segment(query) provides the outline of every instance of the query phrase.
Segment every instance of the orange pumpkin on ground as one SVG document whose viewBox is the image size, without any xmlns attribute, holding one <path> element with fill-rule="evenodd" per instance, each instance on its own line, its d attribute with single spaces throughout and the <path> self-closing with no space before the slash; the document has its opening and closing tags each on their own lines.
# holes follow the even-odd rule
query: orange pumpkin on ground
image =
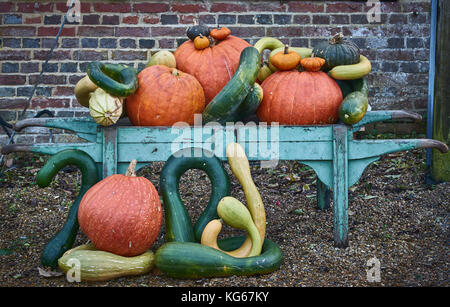
<svg viewBox="0 0 450 307">
<path fill-rule="evenodd" d="M 243 49 L 252 45 L 242 39 L 232 35 L 228 35 L 225 39 L 212 44 L 207 48 L 200 50 L 196 49 L 193 42 L 189 40 L 180 45 L 174 52 L 177 64 L 177 68 L 184 72 L 192 75 L 197 78 L 204 90 L 206 105 L 214 98 L 233 76 L 239 64 L 240 56 Z"/>
<path fill-rule="evenodd" d="M 191 75 L 183 72 L 177 69 L 159 65 L 155 65 L 146 68 L 138 74 L 138 82 L 139 86 L 135 93 L 126 98 L 126 112 L 132 124 L 136 126 L 170 126 L 177 122 L 185 122 L 191 125 L 194 125 L 194 114 L 202 113 L 205 107 L 205 98 L 203 89 L 197 79 Z"/>
<path fill-rule="evenodd" d="M 142 254 L 151 247 L 159 234 L 162 222 L 162 208 L 158 193 L 152 183 L 147 178 L 135 176 L 136 159 L 130 163 L 126 175 L 120 174 L 115 174 L 107 177 L 90 188 L 83 197 L 80 203 L 78 211 L 78 220 L 81 229 L 97 249 L 123 256 L 134 256 Z"/>
<path fill-rule="evenodd" d="M 343 96 L 340 88 L 336 81 L 323 72 L 319 71 L 314 72 L 308 71 L 300 72 L 296 70 L 278 71 L 269 76 L 262 84 L 263 92 L 263 99 L 257 111 L 259 120 L 267 123 L 277 122 L 281 125 L 310 125 L 333 124 L 337 122 L 339 118 L 338 114 L 339 108 L 343 100 Z M 311 69 L 317 69 L 316 65 L 312 65 Z"/>
</svg>

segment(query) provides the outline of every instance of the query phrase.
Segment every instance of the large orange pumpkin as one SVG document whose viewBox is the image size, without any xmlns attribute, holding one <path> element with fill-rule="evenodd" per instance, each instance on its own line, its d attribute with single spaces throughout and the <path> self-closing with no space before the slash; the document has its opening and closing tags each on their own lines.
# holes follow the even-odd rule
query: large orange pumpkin
<svg viewBox="0 0 450 307">
<path fill-rule="evenodd" d="M 207 104 L 214 98 L 233 76 L 238 66 L 242 50 L 251 45 L 243 39 L 230 35 L 223 40 L 218 41 L 206 48 L 201 50 L 196 49 L 193 42 L 189 40 L 180 45 L 174 52 L 177 64 L 177 68 L 196 77 L 203 87 Z"/>
<path fill-rule="evenodd" d="M 309 125 L 332 124 L 336 123 L 338 119 L 338 111 L 343 99 L 342 93 L 336 81 L 323 72 L 320 71 L 316 72 L 291 70 L 289 71 L 279 71 L 272 74 L 262 83 L 263 93 L 263 99 L 257 111 L 259 120 L 267 123 L 277 122 L 281 125 Z"/>
<path fill-rule="evenodd" d="M 111 175 L 100 181 L 89 189 L 82 198 L 78 211 L 78 221 L 82 231 L 98 249 L 123 256 L 135 256 L 143 253 L 152 246 L 160 231 L 162 220 L 162 208 L 158 193 L 152 183 L 144 177 L 137 177 L 134 172 L 137 161 L 133 160 L 130 164 L 126 175 L 120 174 Z"/>
<path fill-rule="evenodd" d="M 126 97 L 126 109 L 127 115 L 133 125 L 138 126 L 170 126 L 177 122 L 185 122 L 191 125 L 194 123 L 194 114 L 202 113 L 205 107 L 205 101 L 204 92 L 202 87 L 196 78 L 177 69 L 161 65 L 154 65 L 146 68 L 138 74 L 138 81 L 139 87 L 131 96 Z"/>
</svg>

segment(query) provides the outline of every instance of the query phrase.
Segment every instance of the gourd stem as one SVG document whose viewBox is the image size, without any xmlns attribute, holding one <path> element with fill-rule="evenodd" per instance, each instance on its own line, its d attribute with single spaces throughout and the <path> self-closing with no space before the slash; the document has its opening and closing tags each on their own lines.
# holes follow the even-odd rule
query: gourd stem
<svg viewBox="0 0 450 307">
<path fill-rule="evenodd" d="M 339 44 L 344 37 L 343 33 L 341 32 L 333 36 L 330 40 L 330 44 Z"/>
<path fill-rule="evenodd" d="M 177 69 L 173 69 L 172 71 L 172 75 L 177 76 L 179 76 L 178 70 Z"/>
<path fill-rule="evenodd" d="M 289 46 L 290 45 L 286 44 L 284 50 L 284 54 L 288 54 L 289 52 Z"/>
<path fill-rule="evenodd" d="M 125 175 L 131 177 L 129 176 L 133 177 L 136 177 L 136 173 L 135 170 L 136 172 L 137 159 L 136 161 L 135 159 L 131 161 L 128 167 Z"/>
</svg>

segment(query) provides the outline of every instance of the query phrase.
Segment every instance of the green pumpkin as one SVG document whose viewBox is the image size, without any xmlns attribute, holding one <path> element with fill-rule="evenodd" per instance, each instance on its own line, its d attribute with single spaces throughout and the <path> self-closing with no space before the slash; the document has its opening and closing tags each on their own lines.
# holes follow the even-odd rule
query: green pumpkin
<svg viewBox="0 0 450 307">
<path fill-rule="evenodd" d="M 324 58 L 326 62 L 323 68 L 327 71 L 337 66 L 344 65 L 348 65 L 357 64 L 360 59 L 360 50 L 358 46 L 354 43 L 350 41 L 345 39 L 342 33 L 339 33 L 334 36 L 328 42 L 324 42 L 320 44 L 313 49 L 313 54 L 317 57 Z"/>
<path fill-rule="evenodd" d="M 204 25 L 193 25 L 187 29 L 186 34 L 187 35 L 189 39 L 193 41 L 197 36 L 202 35 L 208 37 L 210 32 L 210 28 Z"/>
</svg>

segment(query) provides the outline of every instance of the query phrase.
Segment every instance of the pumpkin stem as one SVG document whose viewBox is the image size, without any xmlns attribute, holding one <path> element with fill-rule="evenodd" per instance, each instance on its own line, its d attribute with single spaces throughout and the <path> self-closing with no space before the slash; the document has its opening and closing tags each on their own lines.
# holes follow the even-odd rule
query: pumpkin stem
<svg viewBox="0 0 450 307">
<path fill-rule="evenodd" d="M 337 44 L 341 43 L 341 42 L 344 37 L 343 33 L 341 32 L 333 36 L 330 40 L 330 44 Z"/>
<path fill-rule="evenodd" d="M 125 175 L 127 176 L 136 177 L 136 171 L 137 159 L 136 161 L 135 159 L 131 161 L 129 165 Z"/>
<path fill-rule="evenodd" d="M 288 54 L 289 52 L 289 46 L 290 45 L 286 44 L 284 50 L 284 54 Z"/>
<path fill-rule="evenodd" d="M 178 70 L 177 69 L 173 69 L 172 71 L 172 75 L 177 76 L 179 76 Z"/>
</svg>

